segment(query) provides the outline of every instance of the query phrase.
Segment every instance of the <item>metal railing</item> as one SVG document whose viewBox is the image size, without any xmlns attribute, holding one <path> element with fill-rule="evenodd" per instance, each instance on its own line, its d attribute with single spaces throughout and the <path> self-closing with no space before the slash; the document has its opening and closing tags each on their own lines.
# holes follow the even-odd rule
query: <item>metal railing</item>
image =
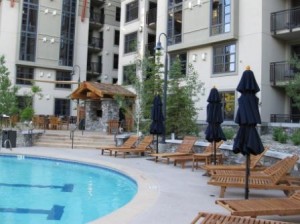
<svg viewBox="0 0 300 224">
<path fill-rule="evenodd" d="M 102 39 L 95 37 L 91 37 L 89 40 L 88 46 L 93 48 L 97 48 L 102 49 L 103 47 L 103 39 Z"/>
<path fill-rule="evenodd" d="M 299 28 L 300 26 L 300 7 L 296 7 L 298 8 L 289 9 L 271 13 L 271 33 L 272 31 L 275 35 L 277 32 L 278 31 L 288 29 L 291 33 L 294 28 Z"/>
<path fill-rule="evenodd" d="M 70 125 L 70 132 L 71 146 L 72 150 L 74 147 L 74 143 L 75 131 L 78 129 L 82 131 L 82 136 L 84 133 L 84 129 L 85 131 L 84 124 L 85 120 L 84 118 L 82 119 L 77 123 L 73 124 Z"/>
<path fill-rule="evenodd" d="M 270 120 L 271 122 L 280 123 L 299 123 L 300 121 L 300 114 L 271 114 L 270 116 Z"/>
<path fill-rule="evenodd" d="M 280 62 L 274 62 L 270 63 L 270 83 L 274 86 L 275 86 L 279 83 L 286 82 L 295 78 L 295 73 L 297 73 L 297 69 L 287 61 L 282 61 Z"/>
</svg>

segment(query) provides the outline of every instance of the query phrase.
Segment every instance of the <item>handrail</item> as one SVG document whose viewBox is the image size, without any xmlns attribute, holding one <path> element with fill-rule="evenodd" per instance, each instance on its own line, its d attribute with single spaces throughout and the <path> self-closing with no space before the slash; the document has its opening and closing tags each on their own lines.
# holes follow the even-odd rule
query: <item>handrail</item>
<svg viewBox="0 0 300 224">
<path fill-rule="evenodd" d="M 71 147 L 73 150 L 74 142 L 74 136 L 75 136 L 74 134 L 77 129 L 79 129 L 79 128 L 82 124 L 84 122 L 84 118 L 82 119 L 78 122 L 79 123 L 74 124 L 73 128 L 71 125 L 70 131 Z M 82 130 L 82 136 L 84 132 L 84 128 L 80 129 Z"/>
<path fill-rule="evenodd" d="M 10 139 L 6 139 L 3 143 L 4 146 L 6 146 L 6 142 L 10 143 L 9 144 L 9 147 L 12 152 L 12 147 Z M 2 145 L 1 146 L 2 148 Z"/>
</svg>

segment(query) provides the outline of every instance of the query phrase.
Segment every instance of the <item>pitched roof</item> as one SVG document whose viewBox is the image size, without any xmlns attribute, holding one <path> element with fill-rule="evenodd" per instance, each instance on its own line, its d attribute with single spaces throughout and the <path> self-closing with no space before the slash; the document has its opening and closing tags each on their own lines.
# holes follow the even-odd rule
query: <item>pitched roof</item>
<svg viewBox="0 0 300 224">
<path fill-rule="evenodd" d="M 112 98 L 117 95 L 126 97 L 130 98 L 134 98 L 137 96 L 136 95 L 122 86 L 114 84 L 101 83 L 84 81 L 84 82 L 80 83 L 80 85 L 70 96 L 71 99 L 84 99 L 82 100 L 93 99 L 108 98 Z"/>
</svg>

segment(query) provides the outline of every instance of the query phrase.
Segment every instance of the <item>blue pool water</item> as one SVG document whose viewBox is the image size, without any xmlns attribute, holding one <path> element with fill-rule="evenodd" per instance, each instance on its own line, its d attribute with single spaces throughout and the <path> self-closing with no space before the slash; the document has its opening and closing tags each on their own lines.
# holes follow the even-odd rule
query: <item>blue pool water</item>
<svg viewBox="0 0 300 224">
<path fill-rule="evenodd" d="M 137 185 L 135 181 L 120 173 L 106 168 L 79 163 L 22 156 L 0 156 L 0 223 L 15 224 L 73 224 L 80 224 L 89 222 L 110 213 L 123 206 L 133 198 L 137 192 Z"/>
</svg>

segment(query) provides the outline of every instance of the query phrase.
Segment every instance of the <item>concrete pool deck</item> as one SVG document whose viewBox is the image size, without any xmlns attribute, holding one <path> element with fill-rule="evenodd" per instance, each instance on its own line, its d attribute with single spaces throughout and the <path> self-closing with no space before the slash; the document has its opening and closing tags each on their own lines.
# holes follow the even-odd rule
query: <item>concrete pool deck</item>
<svg viewBox="0 0 300 224">
<path fill-rule="evenodd" d="M 143 157 L 129 156 L 125 159 L 118 157 L 117 158 L 106 155 L 101 155 L 100 150 L 80 149 L 69 149 L 63 148 L 59 149 L 36 147 L 19 147 L 12 150 L 1 148 L 1 154 L 22 154 L 42 156 L 54 158 L 60 158 L 75 161 L 79 161 L 106 166 L 123 172 L 136 180 L 139 186 L 138 193 L 132 201 L 115 212 L 90 223 L 97 224 L 118 224 L 122 223 L 135 224 L 181 224 L 190 223 L 199 211 L 227 214 L 229 216 L 229 212 L 220 206 L 215 204 L 215 200 L 218 199 L 220 188 L 212 186 L 207 184 L 209 177 L 203 176 L 204 172 L 200 169 L 192 172 L 189 164 L 184 170 L 179 166 L 175 168 L 172 164 L 156 163 L 149 157 Z M 250 198 L 275 197 L 285 197 L 282 191 L 268 190 L 250 190 Z M 225 198 L 244 198 L 244 189 L 230 188 L 226 191 Z M 300 214 L 296 216 L 288 216 L 282 217 L 278 216 L 260 217 L 275 220 L 279 220 L 297 223 L 300 223 Z"/>
</svg>

